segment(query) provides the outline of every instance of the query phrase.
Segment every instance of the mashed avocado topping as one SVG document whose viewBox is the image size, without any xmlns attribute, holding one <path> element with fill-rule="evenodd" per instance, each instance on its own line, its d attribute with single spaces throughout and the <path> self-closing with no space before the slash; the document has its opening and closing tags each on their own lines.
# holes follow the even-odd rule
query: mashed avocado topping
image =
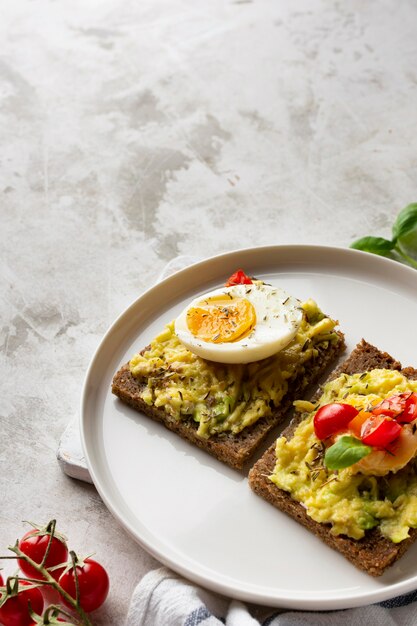
<svg viewBox="0 0 417 626">
<path fill-rule="evenodd" d="M 218 433 L 227 432 L 238 433 L 264 416 L 269 416 L 280 403 L 287 391 L 290 382 L 304 373 L 306 368 L 319 355 L 319 349 L 326 349 L 330 343 L 337 343 L 340 339 L 334 329 L 336 322 L 325 316 L 311 299 L 302 305 L 304 313 L 302 322 L 294 339 L 282 350 L 269 358 L 246 364 L 221 364 L 202 359 L 183 346 L 176 335 L 173 321 L 151 342 L 150 347 L 142 354 L 135 355 L 130 362 L 130 372 L 145 385 L 140 395 L 147 404 L 164 408 L 174 419 L 181 420 L 194 419 L 198 424 L 198 435 L 205 438 Z"/>
<path fill-rule="evenodd" d="M 288 440 L 284 437 L 278 438 L 276 446 L 276 465 L 270 480 L 304 505 L 309 516 L 316 522 L 332 524 L 331 532 L 336 535 L 343 534 L 358 539 L 363 537 L 367 529 L 378 527 L 384 536 L 397 543 L 409 536 L 409 528 L 417 528 L 417 464 L 415 458 L 396 473 L 391 472 L 379 477 L 355 472 L 354 466 L 333 473 L 323 465 L 324 445 L 315 435 L 313 421 L 315 411 L 322 405 L 338 401 L 351 404 L 358 409 L 364 409 L 374 402 L 378 402 L 391 395 L 407 391 L 417 392 L 417 381 L 407 379 L 398 371 L 375 369 L 365 374 L 343 375 L 325 385 L 318 406 L 305 402 L 295 402 L 296 408 L 307 413 L 305 418 L 296 429 L 293 437 Z"/>
</svg>

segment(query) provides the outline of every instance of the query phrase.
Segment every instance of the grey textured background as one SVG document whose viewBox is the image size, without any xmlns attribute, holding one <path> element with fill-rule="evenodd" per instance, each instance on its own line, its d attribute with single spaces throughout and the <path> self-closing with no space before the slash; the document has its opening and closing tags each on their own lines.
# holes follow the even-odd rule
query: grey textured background
<svg viewBox="0 0 417 626">
<path fill-rule="evenodd" d="M 86 365 L 111 321 L 155 279 L 168 260 L 179 253 L 202 257 L 240 247 L 285 243 L 314 243 L 348 245 L 353 239 L 369 233 L 386 235 L 397 210 L 416 199 L 417 133 L 417 5 L 414 1 L 236 0 L 60 0 L 3 0 L 0 4 L 0 136 L 1 250 L 0 281 L 1 346 L 0 533 L 2 549 L 22 533 L 21 519 L 43 522 L 54 516 L 80 552 L 94 552 L 109 569 L 113 587 L 108 601 L 95 617 L 97 626 L 122 624 L 133 585 L 156 563 L 123 532 L 107 511 L 93 488 L 63 476 L 54 454 L 61 432 L 77 408 Z"/>
</svg>

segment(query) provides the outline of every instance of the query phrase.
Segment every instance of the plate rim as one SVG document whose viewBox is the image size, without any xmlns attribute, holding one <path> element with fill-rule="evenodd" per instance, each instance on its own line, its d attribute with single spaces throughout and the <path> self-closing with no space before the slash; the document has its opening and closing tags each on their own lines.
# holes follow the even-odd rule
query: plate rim
<svg viewBox="0 0 417 626">
<path fill-rule="evenodd" d="M 350 596 L 346 596 L 303 598 L 287 592 L 285 597 L 265 591 L 253 590 L 252 584 L 240 589 L 224 580 L 220 582 L 209 575 L 201 574 L 201 569 L 209 569 L 203 565 L 195 569 L 167 556 L 164 552 L 138 533 L 116 508 L 103 487 L 90 458 L 86 432 L 88 418 L 85 411 L 87 399 L 89 382 L 100 353 L 114 331 L 128 314 L 152 291 L 161 289 L 174 278 L 177 280 L 201 266 L 224 260 L 243 254 L 263 254 L 276 251 L 283 253 L 287 250 L 293 252 L 298 251 L 304 255 L 310 253 L 337 254 L 352 259 L 356 256 L 380 266 L 403 275 L 417 283 L 417 276 L 415 270 L 394 260 L 362 251 L 341 246 L 333 246 L 314 244 L 280 244 L 240 248 L 214 255 L 191 264 L 158 282 L 144 291 L 123 310 L 110 325 L 93 353 L 84 378 L 80 401 L 80 434 L 85 457 L 94 485 L 108 510 L 135 541 L 160 562 L 195 583 L 213 591 L 237 599 L 266 606 L 292 608 L 304 610 L 332 610 L 352 608 L 386 600 L 409 592 L 417 588 L 417 574 L 404 580 Z M 220 578 L 227 578 L 220 573 Z"/>
</svg>

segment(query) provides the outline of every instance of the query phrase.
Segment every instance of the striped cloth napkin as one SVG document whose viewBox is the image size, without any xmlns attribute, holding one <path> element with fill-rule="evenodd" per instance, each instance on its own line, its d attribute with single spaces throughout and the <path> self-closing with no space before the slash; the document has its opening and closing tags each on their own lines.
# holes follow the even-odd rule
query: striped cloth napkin
<svg viewBox="0 0 417 626">
<path fill-rule="evenodd" d="M 299 612 L 285 609 L 275 610 L 257 607 L 249 607 L 239 601 L 227 599 L 190 583 L 163 566 L 162 568 L 147 573 L 136 587 L 132 597 L 126 622 L 126 626 L 308 626 L 417 626 L 417 591 L 376 604 L 347 610 L 320 612 Z"/>
</svg>

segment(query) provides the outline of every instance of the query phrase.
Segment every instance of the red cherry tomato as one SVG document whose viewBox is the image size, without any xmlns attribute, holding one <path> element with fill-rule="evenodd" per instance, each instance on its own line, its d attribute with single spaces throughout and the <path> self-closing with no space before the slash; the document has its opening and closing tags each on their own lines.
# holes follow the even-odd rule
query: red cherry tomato
<svg viewBox="0 0 417 626">
<path fill-rule="evenodd" d="M 26 533 L 19 542 L 19 549 L 37 563 L 41 563 L 46 551 L 50 537 L 49 533 L 38 534 L 39 530 L 33 529 Z M 46 569 L 53 567 L 62 563 L 66 563 L 68 558 L 68 552 L 66 544 L 64 540 L 54 535 L 51 544 L 45 564 Z M 37 579 L 42 579 L 42 577 L 32 566 L 22 559 L 19 559 L 19 565 L 21 570 L 27 577 Z M 53 577 L 57 580 L 63 571 L 64 567 L 50 572 Z"/>
<path fill-rule="evenodd" d="M 42 614 L 44 602 L 39 588 L 22 588 L 31 584 L 24 581 L 19 581 L 19 590 L 17 595 L 10 596 L 0 608 L 0 621 L 3 626 L 30 626 L 34 623 L 29 611 L 28 603 L 30 602 L 31 609 L 40 616 Z"/>
<path fill-rule="evenodd" d="M 250 277 L 246 275 L 243 271 L 243 270 L 240 269 L 230 276 L 225 286 L 227 287 L 240 284 L 252 284 L 253 282 Z"/>
<path fill-rule="evenodd" d="M 0 587 L 3 586 L 4 586 L 4 581 L 2 576 L 0 572 Z"/>
<path fill-rule="evenodd" d="M 375 415 L 385 415 L 393 418 L 398 416 L 404 411 L 406 404 L 407 399 L 411 396 L 411 392 L 403 392 L 405 393 L 396 394 L 383 400 L 372 409 L 372 413 Z"/>
<path fill-rule="evenodd" d="M 323 440 L 336 433 L 344 430 L 352 419 L 358 414 L 358 410 L 351 405 L 343 403 L 330 403 L 319 408 L 314 417 L 314 427 L 316 436 L 321 440 Z"/>
<path fill-rule="evenodd" d="M 81 607 L 87 612 L 93 611 L 101 606 L 104 602 L 108 594 L 109 588 L 109 578 L 105 569 L 97 562 L 90 558 L 86 558 L 83 562 L 76 566 L 79 584 L 80 600 Z M 75 599 L 76 597 L 76 591 L 74 569 L 73 568 L 63 573 L 59 579 L 59 583 L 66 592 Z M 68 605 L 63 598 L 64 603 Z"/>
<path fill-rule="evenodd" d="M 397 417 L 397 421 L 401 423 L 409 423 L 417 419 L 417 393 L 412 393 L 406 400 L 404 409 L 402 413 Z"/>
<path fill-rule="evenodd" d="M 361 431 L 361 436 L 362 442 L 368 445 L 376 447 L 384 448 L 398 437 L 402 431 L 402 427 L 393 419 L 384 415 L 373 415 L 364 422 Z"/>
</svg>

